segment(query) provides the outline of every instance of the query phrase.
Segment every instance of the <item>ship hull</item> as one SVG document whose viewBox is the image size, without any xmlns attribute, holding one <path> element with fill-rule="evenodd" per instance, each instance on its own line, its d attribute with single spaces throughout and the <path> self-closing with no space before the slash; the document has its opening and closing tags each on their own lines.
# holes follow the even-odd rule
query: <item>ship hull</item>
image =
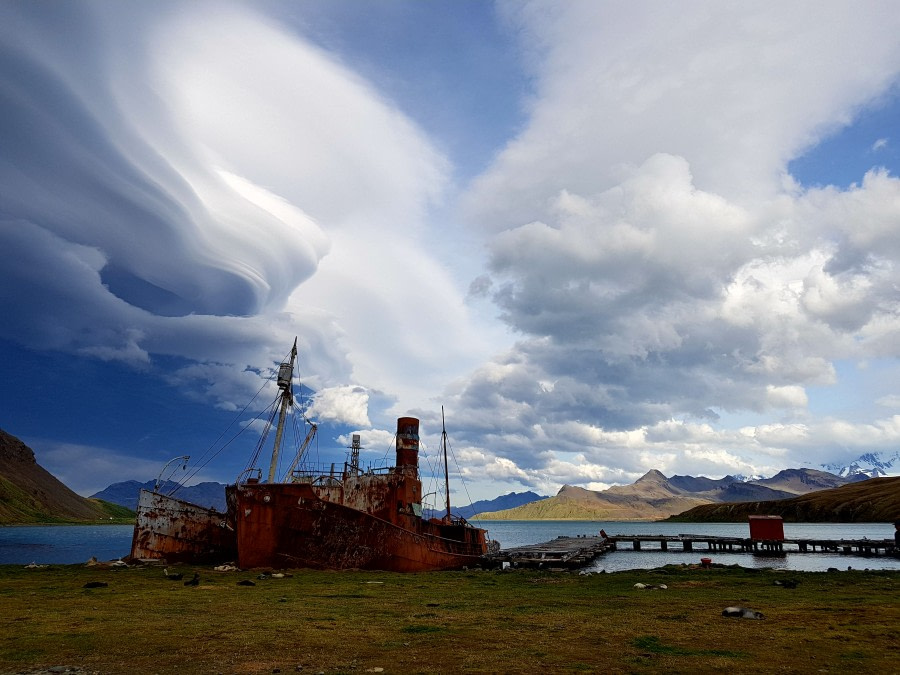
<svg viewBox="0 0 900 675">
<path fill-rule="evenodd" d="M 306 567 L 320 569 L 367 569 L 404 572 L 459 569 L 480 564 L 486 550 L 485 531 L 465 525 L 436 523 L 411 515 L 400 524 L 390 522 L 373 514 L 322 498 L 315 488 L 307 484 L 260 485 L 231 487 L 229 497 L 234 508 L 239 566 L 243 568 L 265 567 L 278 569 Z"/>
<path fill-rule="evenodd" d="M 236 539 L 233 524 L 230 517 L 215 510 L 206 508 L 154 492 L 141 489 L 131 550 L 131 559 L 160 559 L 170 563 L 181 562 L 196 564 L 212 564 L 235 560 L 237 556 Z"/>
</svg>

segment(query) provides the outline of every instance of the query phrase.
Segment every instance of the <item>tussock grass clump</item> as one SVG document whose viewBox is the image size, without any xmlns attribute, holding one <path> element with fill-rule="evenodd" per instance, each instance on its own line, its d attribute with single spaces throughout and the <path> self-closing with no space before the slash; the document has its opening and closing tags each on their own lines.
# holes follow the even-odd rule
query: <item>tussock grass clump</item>
<svg viewBox="0 0 900 675">
<path fill-rule="evenodd" d="M 729 568 L 694 569 L 671 566 L 657 570 L 588 575 L 534 571 L 475 571 L 413 574 L 296 571 L 282 579 L 260 579 L 252 572 L 219 573 L 207 568 L 184 566 L 185 579 L 199 571 L 200 583 L 195 587 L 168 581 L 159 567 L 133 567 L 119 570 L 60 565 L 38 570 L 0 565 L 0 672 L 18 672 L 63 665 L 101 673 L 141 672 L 170 673 L 373 672 L 400 673 L 517 672 L 740 672 L 895 671 L 900 654 L 900 613 L 897 572 L 790 573 Z M 722 617 L 722 609 L 734 604 L 762 611 L 766 620 L 749 621 Z M 637 583 L 667 585 L 665 590 L 636 590 Z M 774 584 L 785 577 L 798 582 L 794 589 Z M 107 587 L 85 588 L 92 581 L 105 582 Z M 243 579 L 255 579 L 256 586 L 237 585 Z"/>
</svg>

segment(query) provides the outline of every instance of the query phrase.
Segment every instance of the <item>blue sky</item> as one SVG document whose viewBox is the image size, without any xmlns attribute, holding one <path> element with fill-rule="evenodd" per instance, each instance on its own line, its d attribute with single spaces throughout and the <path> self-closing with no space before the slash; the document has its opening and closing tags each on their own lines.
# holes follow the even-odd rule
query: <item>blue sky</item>
<svg viewBox="0 0 900 675">
<path fill-rule="evenodd" d="M 252 3 L 6 2 L 0 8 L 0 329 L 0 426 L 33 446 L 39 462 L 84 495 L 121 480 L 153 478 L 171 456 L 203 453 L 233 420 L 246 425 L 257 411 L 239 412 L 298 336 L 310 416 L 320 423 L 318 459 L 342 462 L 351 433 L 362 433 L 365 462 L 389 452 L 395 417 L 419 415 L 430 449 L 437 446 L 441 405 L 469 494 L 476 499 L 527 488 L 550 495 L 566 483 L 597 489 L 634 480 L 651 468 L 670 474 L 770 474 L 787 467 L 851 461 L 864 452 L 895 453 L 900 445 L 900 149 L 900 20 L 892 3 L 751 5 L 576 2 L 269 2 Z M 250 432 L 195 477 L 226 482 L 242 469 L 253 444 Z"/>
</svg>

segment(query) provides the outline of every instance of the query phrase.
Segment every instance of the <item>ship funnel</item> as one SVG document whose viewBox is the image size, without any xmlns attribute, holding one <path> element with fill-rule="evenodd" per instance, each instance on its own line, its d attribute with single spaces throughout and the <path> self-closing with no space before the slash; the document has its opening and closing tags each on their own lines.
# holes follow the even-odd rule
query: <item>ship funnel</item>
<svg viewBox="0 0 900 675">
<path fill-rule="evenodd" d="M 396 466 L 400 469 L 411 469 L 416 472 L 418 466 L 419 430 L 419 419 L 410 417 L 403 417 L 398 419 L 397 425 L 396 444 Z"/>
</svg>

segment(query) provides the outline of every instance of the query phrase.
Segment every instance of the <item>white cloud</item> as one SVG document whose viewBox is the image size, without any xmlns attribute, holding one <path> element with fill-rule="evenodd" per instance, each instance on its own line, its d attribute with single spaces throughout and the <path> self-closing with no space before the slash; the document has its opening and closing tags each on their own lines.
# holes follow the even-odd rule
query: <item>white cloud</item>
<svg viewBox="0 0 900 675">
<path fill-rule="evenodd" d="M 800 409 L 805 408 L 808 404 L 808 397 L 803 387 L 794 385 L 786 386 L 779 386 L 767 385 L 767 395 L 769 404 L 775 407 L 796 408 Z"/>
<path fill-rule="evenodd" d="M 344 386 L 323 388 L 316 392 L 306 412 L 307 416 L 315 421 L 328 422 L 367 427 L 371 425 L 368 415 L 369 394 L 364 388 L 356 386 Z"/>
<path fill-rule="evenodd" d="M 893 408 L 900 408 L 900 394 L 896 394 L 894 395 L 889 395 L 878 398 L 875 402 L 879 405 L 884 407 Z"/>
<path fill-rule="evenodd" d="M 55 349 L 152 369 L 161 355 L 197 361 L 167 375 L 178 388 L 232 410 L 257 391 L 297 334 L 304 384 L 317 390 L 309 416 L 364 429 L 371 445 L 386 440 L 384 416 L 448 404 L 459 421 L 461 452 L 483 478 L 550 490 L 563 482 L 603 485 L 631 480 L 652 468 L 681 473 L 767 473 L 818 453 L 830 457 L 897 443 L 897 419 L 816 418 L 806 393 L 817 387 L 839 398 L 836 362 L 897 358 L 900 341 L 900 179 L 875 168 L 850 188 L 804 188 L 786 174 L 789 161 L 841 127 L 898 81 L 900 16 L 891 2 L 871 1 L 864 10 L 837 4 L 651 6 L 589 1 L 509 3 L 499 7 L 534 77 L 524 125 L 455 204 L 453 168 L 441 152 L 454 138 L 430 139 L 397 106 L 345 65 L 348 61 L 300 39 L 245 5 L 147 7 L 133 4 L 66 9 L 78 15 L 69 40 L 59 40 L 51 25 L 26 12 L 19 35 L 1 21 L 0 35 L 21 54 L 7 76 L 3 210 L 2 337 L 39 349 Z M 735 430 L 721 420 L 745 412 L 770 419 Z M 459 238 L 466 261 L 450 260 L 440 243 Z M 460 217 L 471 227 L 456 237 Z"/>
</svg>

